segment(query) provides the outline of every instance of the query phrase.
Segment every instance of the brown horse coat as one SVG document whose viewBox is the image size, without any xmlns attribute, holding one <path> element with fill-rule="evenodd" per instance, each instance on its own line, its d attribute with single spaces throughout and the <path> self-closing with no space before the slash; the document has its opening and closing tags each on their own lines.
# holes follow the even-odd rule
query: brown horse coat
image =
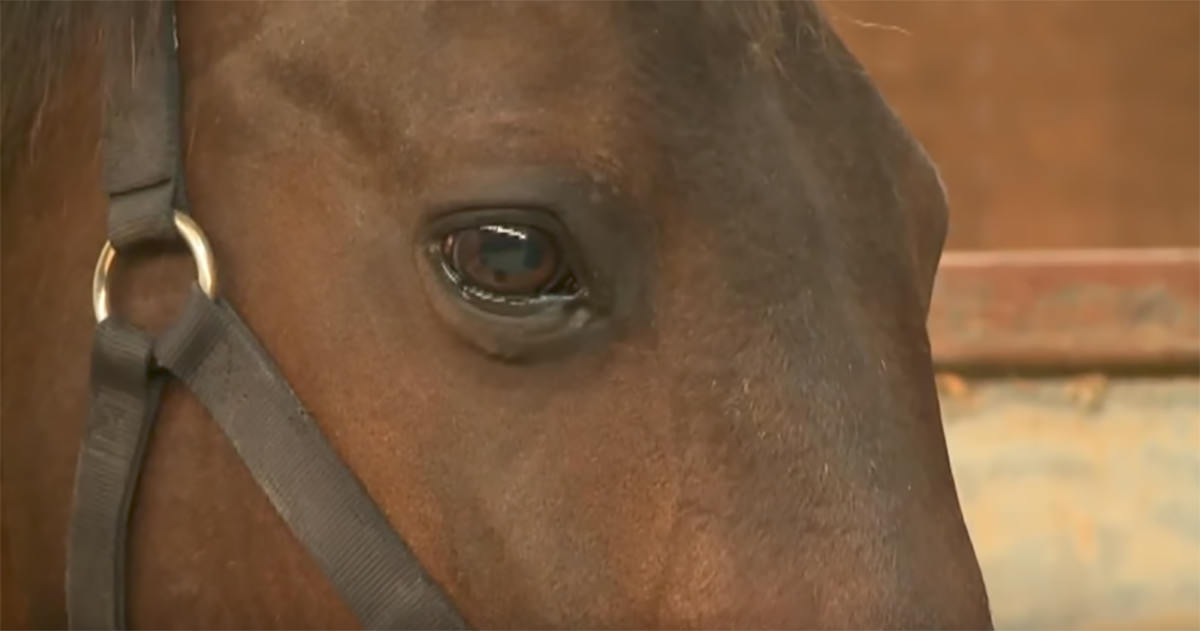
<svg viewBox="0 0 1200 631">
<path fill-rule="evenodd" d="M 337 449 L 472 624 L 483 627 L 981 628 L 990 626 L 986 597 L 949 471 L 924 322 L 947 217 L 936 171 L 814 7 L 808 4 L 238 3 L 185 4 L 179 8 L 187 175 L 194 213 L 215 247 L 225 296 L 245 316 Z M 86 404 L 90 272 L 105 229 L 97 147 L 103 103 L 101 55 L 135 53 L 154 21 L 147 5 L 4 4 L 3 329 L 2 327 L 3 624 L 11 628 L 64 625 L 63 568 L 71 483 Z M 354 621 L 257 489 L 225 440 L 194 401 L 177 389 L 167 395 L 133 516 L 130 568 L 131 621 L 146 627 L 349 627 Z M 539 206 L 570 235 L 569 254 L 587 267 L 596 307 L 588 323 L 543 346 L 520 318 L 486 317 L 440 286 L 421 255 L 424 224 L 441 209 L 516 204 Z M 191 277 L 186 257 L 156 255 L 121 259 L 116 308 L 152 328 L 170 319 Z"/>
</svg>

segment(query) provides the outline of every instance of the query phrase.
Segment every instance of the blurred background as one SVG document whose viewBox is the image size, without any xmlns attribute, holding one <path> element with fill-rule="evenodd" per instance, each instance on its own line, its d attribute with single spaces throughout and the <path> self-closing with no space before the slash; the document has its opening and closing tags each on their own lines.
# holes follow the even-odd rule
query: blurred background
<svg viewBox="0 0 1200 631">
<path fill-rule="evenodd" d="M 1200 629 L 1200 1 L 1040 1 L 888 2 L 825 2 L 834 25 L 940 168 L 951 199 L 951 227 L 929 322 L 951 458 L 966 518 L 987 582 L 997 629 Z"/>
</svg>

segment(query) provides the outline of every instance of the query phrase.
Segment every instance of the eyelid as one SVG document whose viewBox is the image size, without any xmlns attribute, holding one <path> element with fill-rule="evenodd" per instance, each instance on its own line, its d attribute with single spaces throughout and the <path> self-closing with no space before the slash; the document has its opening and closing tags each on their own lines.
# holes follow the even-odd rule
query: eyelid
<svg viewBox="0 0 1200 631">
<path fill-rule="evenodd" d="M 557 219 L 552 211 L 534 207 L 501 204 L 476 207 L 464 207 L 441 213 L 428 219 L 421 231 L 423 240 L 443 237 L 453 232 L 468 228 L 477 228 L 487 225 L 522 224 L 543 230 L 560 239 L 569 239 L 565 226 Z"/>
<path fill-rule="evenodd" d="M 656 228 L 651 211 L 629 198 L 614 185 L 597 179 L 590 171 L 516 162 L 495 165 L 466 163 L 443 173 L 413 200 L 421 209 L 420 218 L 409 235 L 424 292 L 437 317 L 456 335 L 492 358 L 516 361 L 538 361 L 570 353 L 583 347 L 629 334 L 637 328 L 651 326 L 652 312 L 649 296 L 654 275 L 653 240 Z M 531 224 L 551 232 L 563 245 L 565 257 L 588 298 L 565 305 L 534 310 L 534 315 L 517 318 L 498 315 L 462 299 L 442 275 L 428 249 L 428 243 L 459 227 L 511 221 Z"/>
</svg>

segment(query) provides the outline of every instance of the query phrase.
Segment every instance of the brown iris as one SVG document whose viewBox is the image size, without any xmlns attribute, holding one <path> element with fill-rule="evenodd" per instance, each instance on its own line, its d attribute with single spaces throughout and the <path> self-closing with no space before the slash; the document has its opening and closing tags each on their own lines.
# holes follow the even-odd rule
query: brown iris
<svg viewBox="0 0 1200 631">
<path fill-rule="evenodd" d="M 554 288 L 564 277 L 566 270 L 558 245 L 551 236 L 536 228 L 516 225 L 484 225 L 459 230 L 446 236 L 441 244 L 443 259 L 462 283 L 490 294 L 506 297 L 532 297 Z"/>
</svg>

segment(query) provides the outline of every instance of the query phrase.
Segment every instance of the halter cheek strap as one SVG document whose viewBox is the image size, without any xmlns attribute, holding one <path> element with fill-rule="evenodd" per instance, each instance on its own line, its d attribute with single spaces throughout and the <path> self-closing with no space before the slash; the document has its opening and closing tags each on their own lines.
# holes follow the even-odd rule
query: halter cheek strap
<svg viewBox="0 0 1200 631">
<path fill-rule="evenodd" d="M 181 382 L 207 409 L 283 520 L 316 561 L 366 628 L 460 628 L 466 625 L 440 587 L 430 578 L 358 480 L 336 454 L 263 347 L 228 303 L 216 297 L 215 269 L 201 231 L 183 212 L 187 207 L 179 142 L 179 85 L 173 3 L 164 2 L 159 42 L 137 59 L 135 74 L 127 66 L 107 69 L 109 78 L 126 82 L 115 87 L 103 139 L 105 187 L 109 197 L 108 242 L 98 264 L 93 296 L 98 319 L 93 342 L 89 414 L 78 460 L 69 533 L 66 586 L 69 624 L 74 629 L 115 629 L 125 627 L 125 548 L 130 507 L 164 385 L 173 378 Z M 173 240 L 182 232 L 196 257 L 202 283 L 193 289 L 182 316 L 156 339 L 108 311 L 107 272 L 116 254 L 150 241 Z"/>
</svg>

